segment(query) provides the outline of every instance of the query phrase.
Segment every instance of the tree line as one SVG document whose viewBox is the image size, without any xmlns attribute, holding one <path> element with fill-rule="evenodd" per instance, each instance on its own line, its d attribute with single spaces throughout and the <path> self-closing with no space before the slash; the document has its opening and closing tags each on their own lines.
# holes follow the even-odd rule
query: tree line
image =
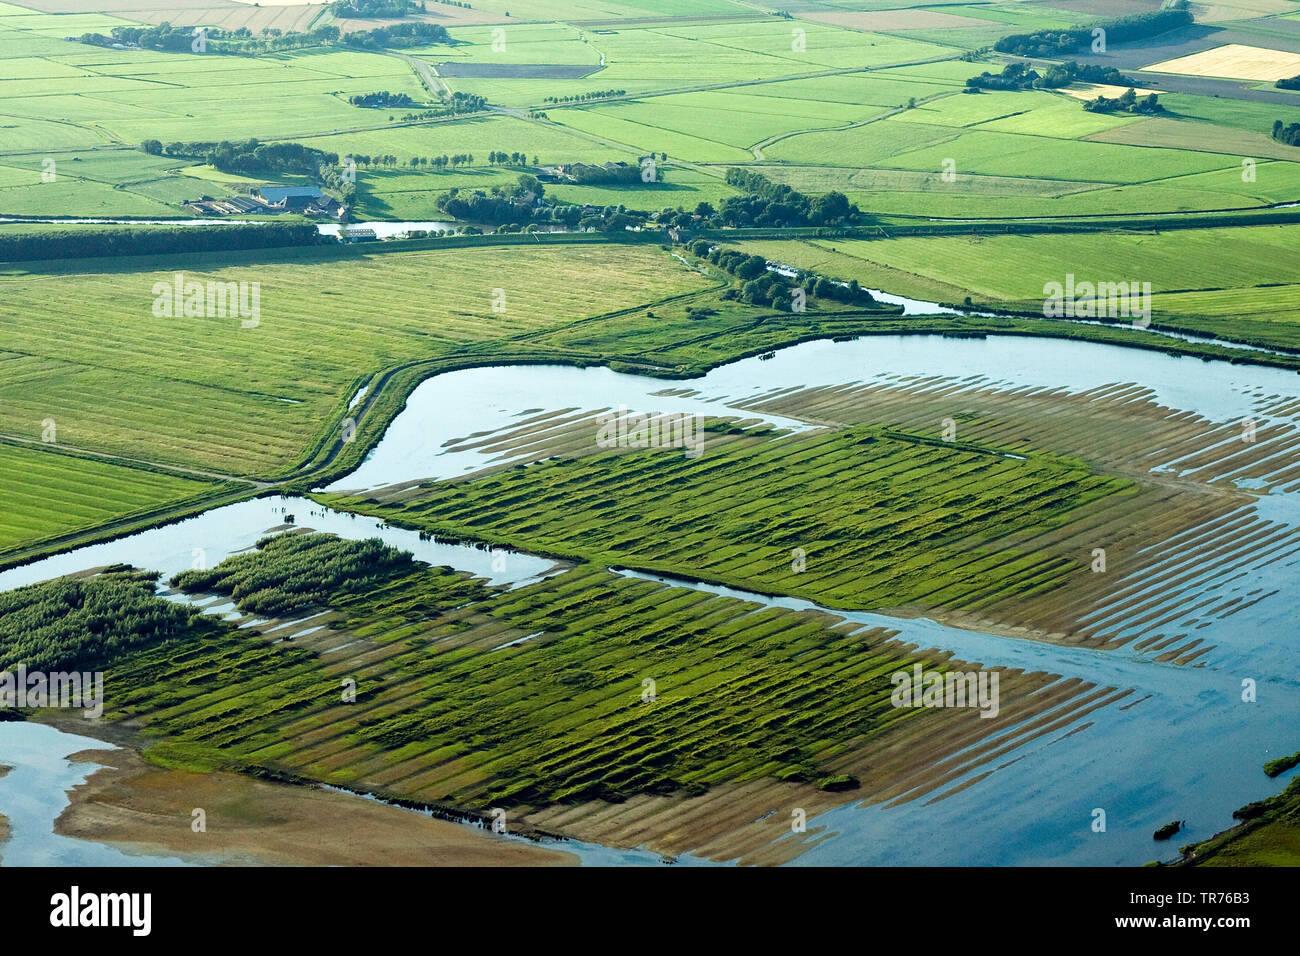
<svg viewBox="0 0 1300 956">
<path fill-rule="evenodd" d="M 1073 60 L 1062 64 L 1051 65 L 1043 75 L 1025 63 L 1008 63 L 999 74 L 992 74 L 986 71 L 975 77 L 968 78 L 965 84 L 968 90 L 981 89 L 997 90 L 1058 89 L 1077 81 L 1120 86 L 1133 84 L 1132 80 L 1120 73 L 1117 69 L 1093 65 L 1082 65 Z"/>
<path fill-rule="evenodd" d="M 363 108 L 396 108 L 407 107 L 416 105 L 414 100 L 406 93 L 394 93 L 390 91 L 378 91 L 370 93 L 353 95 L 348 98 L 349 104 Z"/>
<path fill-rule="evenodd" d="M 718 246 L 706 239 L 697 239 L 686 246 L 691 253 L 712 263 L 741 280 L 742 285 L 725 290 L 721 298 L 763 306 L 770 306 L 782 311 L 792 311 L 796 290 L 802 290 L 805 295 L 854 305 L 871 306 L 876 301 L 869 291 L 862 288 L 856 279 L 842 283 L 802 270 L 791 278 L 769 270 L 765 257 Z"/>
<path fill-rule="evenodd" d="M 626 90 L 620 89 L 616 90 L 610 90 L 594 91 L 557 97 L 558 96 L 547 96 L 542 101 L 557 104 L 586 101 L 626 95 Z"/>
<path fill-rule="evenodd" d="M 725 226 L 793 226 L 846 224 L 856 220 L 862 215 L 857 206 L 850 203 L 845 195 L 837 191 L 832 191 L 813 199 L 784 184 L 778 184 L 759 173 L 733 167 L 727 171 L 726 182 L 744 194 L 726 197 L 715 215 Z"/>
<path fill-rule="evenodd" d="M 122 26 L 113 28 L 110 35 L 92 32 L 81 35 L 78 42 L 105 47 L 121 45 L 168 52 L 197 52 L 240 55 L 247 55 L 337 44 L 359 49 L 403 48 L 431 44 L 452 44 L 451 37 L 441 25 L 424 22 L 405 23 L 342 34 L 337 26 L 323 26 L 307 32 L 290 31 L 285 32 L 272 28 L 255 35 L 246 26 L 232 31 L 214 27 L 204 28 L 201 50 L 195 50 L 194 45 L 198 40 L 193 27 L 175 27 L 166 21 L 158 26 Z"/>
<path fill-rule="evenodd" d="M 1281 143 L 1293 146 L 1300 146 L 1300 122 L 1294 122 L 1288 125 L 1284 125 L 1283 121 L 1279 119 L 1274 122 L 1272 129 L 1272 138 Z"/>
<path fill-rule="evenodd" d="M 1065 31 L 1045 30 L 1027 34 L 1012 34 L 995 41 L 994 47 L 996 51 L 1020 56 L 1056 58 L 1090 46 L 1093 41 L 1093 29 L 1104 29 L 1106 43 L 1110 44 L 1142 39 L 1190 25 L 1194 22 L 1187 0 L 1176 0 L 1167 8 L 1099 22 L 1091 26 L 1073 28 Z"/>
<path fill-rule="evenodd" d="M 83 228 L 46 231 L 23 234 L 0 234 L 0 261 L 19 261 L 238 250 L 310 245 L 333 241 L 321 235 L 313 224 L 265 223 L 220 225 L 198 229 L 184 226 L 123 227 L 101 230 Z"/>
</svg>

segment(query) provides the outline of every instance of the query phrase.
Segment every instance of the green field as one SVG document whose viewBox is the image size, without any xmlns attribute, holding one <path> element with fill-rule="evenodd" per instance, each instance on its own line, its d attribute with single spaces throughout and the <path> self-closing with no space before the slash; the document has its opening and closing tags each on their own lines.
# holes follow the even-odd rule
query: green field
<svg viewBox="0 0 1300 956">
<path fill-rule="evenodd" d="M 1126 482 L 1094 476 L 1081 464 L 1034 456 L 1026 461 L 978 446 L 954 448 L 939 440 L 939 423 L 932 437 L 865 428 L 710 448 L 707 431 L 697 458 L 670 447 L 543 464 L 469 482 L 431 485 L 386 507 L 364 497 L 323 496 L 331 506 L 380 514 L 393 521 L 450 536 L 472 535 L 523 549 L 722 582 L 768 593 L 796 594 L 839 608 L 962 606 L 976 608 L 997 601 L 1006 587 L 1024 592 L 1049 591 L 1080 569 L 1077 560 L 1021 550 L 1010 538 L 1016 527 L 1032 526 L 1045 536 L 1073 520 L 1093 501 L 1124 491 Z M 806 567 L 797 567 L 795 548 L 805 555 Z"/>
<path fill-rule="evenodd" d="M 4 385 L 0 432 L 38 438 L 43 417 L 59 421 L 61 440 L 75 446 L 233 474 L 269 473 L 283 470 L 303 454 L 322 427 L 370 374 L 408 361 L 455 357 L 467 344 L 504 344 L 514 337 L 708 287 L 713 284 L 657 248 L 550 246 L 462 253 L 450 250 L 337 258 L 328 251 L 276 262 L 275 254 L 246 255 L 223 266 L 210 258 L 176 257 L 167 263 L 111 263 L 91 269 L 34 271 L 0 276 L 8 347 L 13 353 Z M 189 280 L 259 283 L 261 316 L 257 328 L 242 328 L 239 317 L 157 319 L 152 313 L 155 282 L 171 283 L 177 270 Z M 77 302 L 56 333 L 42 303 Z M 496 288 L 504 289 L 506 313 L 491 311 Z"/>
<path fill-rule="evenodd" d="M 0 442 L 0 551 L 73 532 L 89 530 L 114 521 L 139 516 L 214 492 L 219 485 L 213 482 L 55 452 L 47 447 Z M 54 431 L 39 421 L 34 423 L 38 431 L 44 430 L 56 441 L 63 440 L 58 419 L 53 419 Z"/>
<path fill-rule="evenodd" d="M 876 241 L 842 240 L 747 242 L 742 248 L 786 264 L 856 279 L 869 287 L 956 303 L 968 296 L 982 302 L 1041 313 L 1045 283 L 1064 282 L 1068 272 L 1079 281 L 1150 282 L 1154 323 L 1287 348 L 1300 348 L 1300 290 L 1287 253 L 1294 243 L 1294 226 L 1253 227 L 1143 233 L 916 238 L 908 237 Z"/>
<path fill-rule="evenodd" d="M 907 732 L 981 736 L 995 725 L 966 714 L 890 707 L 890 673 L 914 663 L 945 670 L 946 661 L 908 652 L 884 630 L 838 627 L 828 615 L 784 610 L 628 578 L 595 568 L 578 568 L 514 591 L 493 591 L 444 567 L 380 573 L 347 557 L 368 545 L 318 536 L 264 539 L 261 551 L 228 561 L 183 586 L 201 593 L 231 593 L 246 612 L 271 599 L 293 602 L 306 589 L 326 587 L 327 628 L 267 630 L 267 634 L 194 620 L 188 634 L 171 627 L 164 644 L 121 652 L 111 661 L 109 720 L 131 720 L 151 743 L 150 757 L 167 765 L 201 770 L 232 769 L 290 779 L 319 781 L 479 815 L 495 804 L 507 806 L 515 819 L 539 807 L 655 796 L 681 799 L 732 783 L 783 783 L 806 798 L 855 778 L 842 771 L 863 750 Z M 1007 702 L 1050 681 L 1043 675 L 1007 675 Z M 366 593 L 328 582 L 340 560 L 355 569 Z M 263 590 L 240 596 L 236 581 L 258 579 Z M 352 681 L 356 699 L 345 702 L 339 688 Z M 890 772 L 873 776 L 876 788 L 890 782 Z"/>
</svg>

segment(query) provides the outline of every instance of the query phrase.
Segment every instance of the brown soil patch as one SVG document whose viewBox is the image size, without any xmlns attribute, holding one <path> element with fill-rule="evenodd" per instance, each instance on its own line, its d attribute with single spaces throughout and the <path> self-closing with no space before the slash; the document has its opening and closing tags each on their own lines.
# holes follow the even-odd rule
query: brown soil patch
<svg viewBox="0 0 1300 956">
<path fill-rule="evenodd" d="M 259 781 L 236 774 L 202 774 L 154 768 L 131 749 L 80 752 L 69 759 L 106 764 L 70 794 L 70 805 L 56 821 L 55 831 L 65 836 L 117 844 L 153 853 L 173 853 L 208 863 L 329 866 L 498 866 L 574 864 L 576 857 L 559 852 L 342 793 Z M 206 811 L 206 832 L 194 833 L 190 827 L 195 807 Z"/>
</svg>

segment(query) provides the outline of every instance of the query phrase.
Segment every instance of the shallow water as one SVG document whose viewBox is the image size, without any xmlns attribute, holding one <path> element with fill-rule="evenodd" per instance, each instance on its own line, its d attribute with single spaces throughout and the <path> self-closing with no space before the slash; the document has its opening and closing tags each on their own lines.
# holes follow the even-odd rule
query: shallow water
<svg viewBox="0 0 1300 956">
<path fill-rule="evenodd" d="M 68 805 L 67 794 L 101 766 L 93 763 L 71 763 L 66 756 L 87 749 L 107 750 L 114 747 L 99 740 L 61 731 L 49 726 L 25 721 L 0 723 L 0 763 L 14 768 L 0 780 L 0 812 L 8 817 L 11 830 L 9 841 L 0 844 L 0 859 L 4 866 L 74 865 L 79 866 L 186 865 L 179 857 L 126 853 L 107 845 L 61 836 L 53 832 L 54 821 Z"/>
<path fill-rule="evenodd" d="M 1011 388 L 1049 385 L 1077 393 L 1114 383 L 1139 383 L 1151 389 L 1155 400 L 1171 408 L 1193 411 L 1215 421 L 1236 422 L 1253 416 L 1260 425 L 1273 419 L 1262 412 L 1267 395 L 1300 394 L 1300 377 L 1294 372 L 1191 358 L 1089 342 L 1021 336 L 991 336 L 981 339 L 957 339 L 936 335 L 880 335 L 845 342 L 813 341 L 778 351 L 769 359 L 750 358 L 718 367 L 696 379 L 669 381 L 596 368 L 545 365 L 473 368 L 435 376 L 417 387 L 382 439 L 357 469 L 327 487 L 332 491 L 370 489 L 411 480 L 452 477 L 490 465 L 494 456 L 483 451 L 443 447 L 446 441 L 516 425 L 530 410 L 571 408 L 594 411 L 625 406 L 635 411 L 754 417 L 797 430 L 808 426 L 796 420 L 734 408 L 731 403 L 752 401 L 776 389 L 862 383 L 887 383 L 941 376 L 963 381 L 970 386 Z M 675 388 L 695 390 L 693 395 L 667 396 L 654 394 Z"/>
<path fill-rule="evenodd" d="M 923 621 L 836 612 L 866 625 L 892 627 L 908 642 L 948 650 L 967 662 L 1047 671 L 1137 691 L 1120 705 L 1113 704 L 1088 715 L 1091 726 L 1064 739 L 1076 724 L 1023 745 L 999 761 L 991 775 L 958 793 L 950 784 L 929 798 L 889 808 L 845 806 L 808 822 L 838 834 L 800 857 L 798 863 L 1134 864 L 1175 853 L 1177 847 L 1230 826 L 1232 809 L 1279 790 L 1290 776 L 1271 781 L 1262 774 L 1261 763 L 1300 746 L 1300 663 L 1291 611 L 1300 599 L 1294 560 L 1269 563 L 1261 557 L 1243 569 L 1250 587 L 1278 593 L 1228 618 L 1212 618 L 1195 635 L 1218 648 L 1204 666 L 1173 667 L 1126 649 L 1100 651 L 997 637 Z M 652 412 L 690 411 L 747 418 L 759 416 L 732 406 L 778 389 L 857 382 L 906 384 L 938 375 L 979 387 L 1049 386 L 1077 392 L 1115 383 L 1140 382 L 1170 409 L 1194 411 L 1215 422 L 1270 421 L 1263 408 L 1300 393 L 1300 377 L 1292 372 L 1180 357 L 1087 342 L 1002 335 L 978 339 L 889 335 L 838 343 L 815 341 L 779 351 L 769 360 L 748 359 L 720 367 L 697 379 L 674 383 L 594 368 L 547 366 L 472 369 L 439 376 L 422 384 L 363 465 L 330 488 L 353 489 L 460 474 L 489 464 L 489 453 L 444 447 L 450 440 L 510 426 L 538 410 L 618 408 Z M 483 548 L 428 541 L 370 518 L 340 514 L 304 499 L 270 499 L 227 506 L 193 519 L 0 573 L 0 589 L 108 563 L 123 562 L 171 573 L 242 550 L 293 513 L 296 525 L 357 537 L 377 535 L 433 564 L 450 564 L 507 585 L 535 580 L 552 566 L 544 559 L 511 553 L 502 564 Z M 1275 493 L 1256 500 L 1259 517 L 1300 527 L 1297 495 Z M 1188 820 L 1188 828 L 1167 844 L 1151 840 L 1153 829 L 1173 819 Z M 673 582 L 788 607 L 812 605 L 683 582 Z M 1256 703 L 1240 700 L 1245 677 L 1259 683 Z M 13 774 L 0 784 L 0 813 L 14 794 Z M 1107 811 L 1107 833 L 1092 833 L 1092 810 Z M 655 395 L 672 387 L 695 390 L 684 397 Z M 803 428 L 802 423 L 765 416 L 776 424 Z M 592 862 L 632 862 L 615 854 Z M 10 760 L 0 735 L 0 764 Z"/>
</svg>

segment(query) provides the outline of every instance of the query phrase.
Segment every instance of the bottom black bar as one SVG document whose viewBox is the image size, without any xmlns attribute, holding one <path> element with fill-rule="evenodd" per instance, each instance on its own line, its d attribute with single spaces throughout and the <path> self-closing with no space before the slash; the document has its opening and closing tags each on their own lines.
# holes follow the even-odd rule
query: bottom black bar
<svg viewBox="0 0 1300 956">
<path fill-rule="evenodd" d="M 457 927 L 477 935 L 487 929 L 494 944 L 511 937 L 537 942 L 538 932 L 611 931 L 610 940 L 668 943 L 678 934 L 714 935 L 733 941 L 754 932 L 765 936 L 781 923 L 822 942 L 840 936 L 882 942 L 891 931 L 994 943 L 1052 939 L 1139 938 L 1182 942 L 1194 935 L 1224 943 L 1283 932 L 1294 919 L 1294 871 L 1258 869 L 821 869 L 800 867 L 740 870 L 666 866 L 652 869 L 535 869 L 77 868 L 0 869 L 0 892 L 13 940 L 46 936 L 119 945 L 194 943 L 365 945 L 412 938 L 436 940 Z"/>
</svg>

